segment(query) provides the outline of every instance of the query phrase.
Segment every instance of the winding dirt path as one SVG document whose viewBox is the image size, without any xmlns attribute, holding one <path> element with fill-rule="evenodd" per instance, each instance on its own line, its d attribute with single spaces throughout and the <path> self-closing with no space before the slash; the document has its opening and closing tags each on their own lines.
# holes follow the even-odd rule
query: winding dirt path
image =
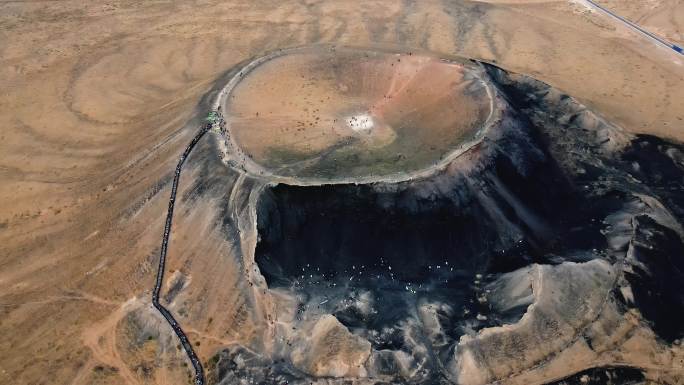
<svg viewBox="0 0 684 385">
<path fill-rule="evenodd" d="M 132 311 L 139 309 L 142 305 L 141 301 L 135 297 L 122 304 L 113 312 L 107 317 L 99 323 L 93 325 L 85 330 L 82 336 L 83 344 L 91 350 L 93 355 L 81 369 L 76 377 L 73 381 L 73 385 L 86 384 L 89 375 L 97 363 L 105 363 L 118 369 L 118 373 L 127 385 L 138 385 L 139 383 L 134 375 L 122 359 L 116 347 L 117 334 L 116 329 L 120 320 Z"/>
</svg>

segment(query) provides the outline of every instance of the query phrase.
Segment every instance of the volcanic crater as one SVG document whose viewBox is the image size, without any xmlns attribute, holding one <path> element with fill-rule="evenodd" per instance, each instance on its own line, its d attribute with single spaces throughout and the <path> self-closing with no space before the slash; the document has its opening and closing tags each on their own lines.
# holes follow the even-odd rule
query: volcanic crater
<svg viewBox="0 0 684 385">
<path fill-rule="evenodd" d="M 583 352 L 577 362 L 620 348 L 626 336 L 616 331 L 638 322 L 657 333 L 645 338 L 673 340 L 681 336 L 672 319 L 684 321 L 682 311 L 667 315 L 649 303 L 657 300 L 661 306 L 680 306 L 684 300 L 665 286 L 642 279 L 656 270 L 681 279 L 683 201 L 674 190 L 682 188 L 682 146 L 648 137 L 635 137 L 601 118 L 571 97 L 529 77 L 511 73 L 487 63 L 417 52 L 319 46 L 276 51 L 229 72 L 227 84 L 214 92 L 215 151 L 234 177 L 222 225 L 239 240 L 239 261 L 251 291 L 252 321 L 264 332 L 218 353 L 208 369 L 210 381 L 227 384 L 240 379 L 271 383 L 430 383 L 487 383 L 533 371 L 542 362 L 552 362 L 571 346 Z M 664 181 L 642 171 L 655 160 L 676 188 L 663 188 Z M 591 368 L 591 360 L 554 376 L 561 379 Z M 620 363 L 631 380 L 642 375 L 637 361 L 632 366 Z M 635 146 L 644 150 L 633 160 Z M 595 370 L 613 365 L 608 360 Z"/>
</svg>

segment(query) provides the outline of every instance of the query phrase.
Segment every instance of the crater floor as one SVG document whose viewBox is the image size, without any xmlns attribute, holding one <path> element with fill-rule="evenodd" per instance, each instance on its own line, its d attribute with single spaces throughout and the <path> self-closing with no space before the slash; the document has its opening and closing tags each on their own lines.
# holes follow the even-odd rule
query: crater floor
<svg viewBox="0 0 684 385">
<path fill-rule="evenodd" d="M 477 142 L 493 119 L 495 112 L 492 90 L 482 75 L 483 69 L 472 62 L 456 59 L 444 59 L 427 53 L 320 46 L 278 51 L 250 62 L 232 78 L 223 90 L 217 103 L 224 115 L 229 144 L 235 148 L 235 161 L 253 174 L 283 177 L 312 182 L 364 181 L 407 178 L 438 164 L 444 164 Z"/>
</svg>

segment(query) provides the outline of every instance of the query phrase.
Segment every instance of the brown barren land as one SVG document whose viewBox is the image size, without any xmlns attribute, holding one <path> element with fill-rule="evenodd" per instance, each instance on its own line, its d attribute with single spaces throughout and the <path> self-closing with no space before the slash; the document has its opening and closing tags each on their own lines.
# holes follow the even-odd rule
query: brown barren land
<svg viewBox="0 0 684 385">
<path fill-rule="evenodd" d="M 203 122 L 196 109 L 202 97 L 229 68 L 274 50 L 316 44 L 399 47 L 433 52 L 444 57 L 461 56 L 493 63 L 511 71 L 531 75 L 567 93 L 626 130 L 684 141 L 684 67 L 681 56 L 672 55 L 601 15 L 567 1 L 241 1 L 152 2 L 148 1 L 66 1 L 8 1 L 0 3 L 0 228 L 0 382 L 8 384 L 187 384 L 192 371 L 173 333 L 150 303 L 173 172 L 181 152 Z M 222 347 L 268 333 L 265 305 L 253 307 L 257 289 L 232 258 L 242 245 L 227 241 L 214 221 L 226 202 L 214 200 L 184 200 L 202 169 L 188 168 L 181 179 L 169 253 L 163 301 L 178 318 L 205 363 Z M 600 2 L 672 40 L 682 43 L 682 1 L 605 1 Z M 235 204 L 254 198 L 241 195 L 245 178 L 224 174 L 232 183 L 224 187 Z M 629 340 L 638 346 L 630 354 L 646 357 L 655 354 L 636 331 Z M 313 326 L 313 333 L 346 335 L 337 325 L 327 321 Z M 351 369 L 313 364 L 304 357 L 301 365 L 313 365 L 316 373 L 329 374 Z M 259 113 L 254 106 L 237 106 L 248 115 Z M 352 356 L 365 346 L 357 344 L 345 350 Z M 199 146 L 191 156 L 206 156 L 207 148 Z M 174 296 L 174 286 L 183 288 L 182 295 Z M 534 383 L 532 374 L 518 383 Z M 262 141 L 260 136 L 240 140 Z M 580 350 L 566 354 L 582 357 Z M 281 139 L 297 141 L 297 135 Z"/>
</svg>

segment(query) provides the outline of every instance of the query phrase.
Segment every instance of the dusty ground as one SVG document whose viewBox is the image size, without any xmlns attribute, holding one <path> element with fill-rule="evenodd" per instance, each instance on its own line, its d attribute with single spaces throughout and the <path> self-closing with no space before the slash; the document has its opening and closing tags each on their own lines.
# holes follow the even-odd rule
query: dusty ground
<svg viewBox="0 0 684 385">
<path fill-rule="evenodd" d="M 566 1 L 498 1 L 489 3 L 461 1 L 371 2 L 274 1 L 116 2 L 1 2 L 0 7 L 0 178 L 0 355 L 0 382 L 23 384 L 179 384 L 187 382 L 188 368 L 172 337 L 149 303 L 169 190 L 169 181 L 179 153 L 192 136 L 196 127 L 188 125 L 199 99 L 223 71 L 244 60 L 273 49 L 321 42 L 358 45 L 385 43 L 480 59 L 538 78 L 574 96 L 630 132 L 646 132 L 682 140 L 684 77 L 683 61 L 603 17 Z M 245 316 L 250 292 L 242 287 L 230 258 L 233 248 L 207 220 L 221 203 L 200 201 L 178 207 L 167 269 L 183 272 L 189 292 L 185 302 L 171 307 L 174 312 L 185 313 L 186 327 L 203 360 L 208 360 L 218 347 L 260 332 Z M 624 8 L 626 13 L 680 42 L 682 2 L 673 1 L 647 9 Z M 140 329 L 150 338 L 137 341 Z M 192 186 L 181 184 L 181 193 Z"/>
</svg>

